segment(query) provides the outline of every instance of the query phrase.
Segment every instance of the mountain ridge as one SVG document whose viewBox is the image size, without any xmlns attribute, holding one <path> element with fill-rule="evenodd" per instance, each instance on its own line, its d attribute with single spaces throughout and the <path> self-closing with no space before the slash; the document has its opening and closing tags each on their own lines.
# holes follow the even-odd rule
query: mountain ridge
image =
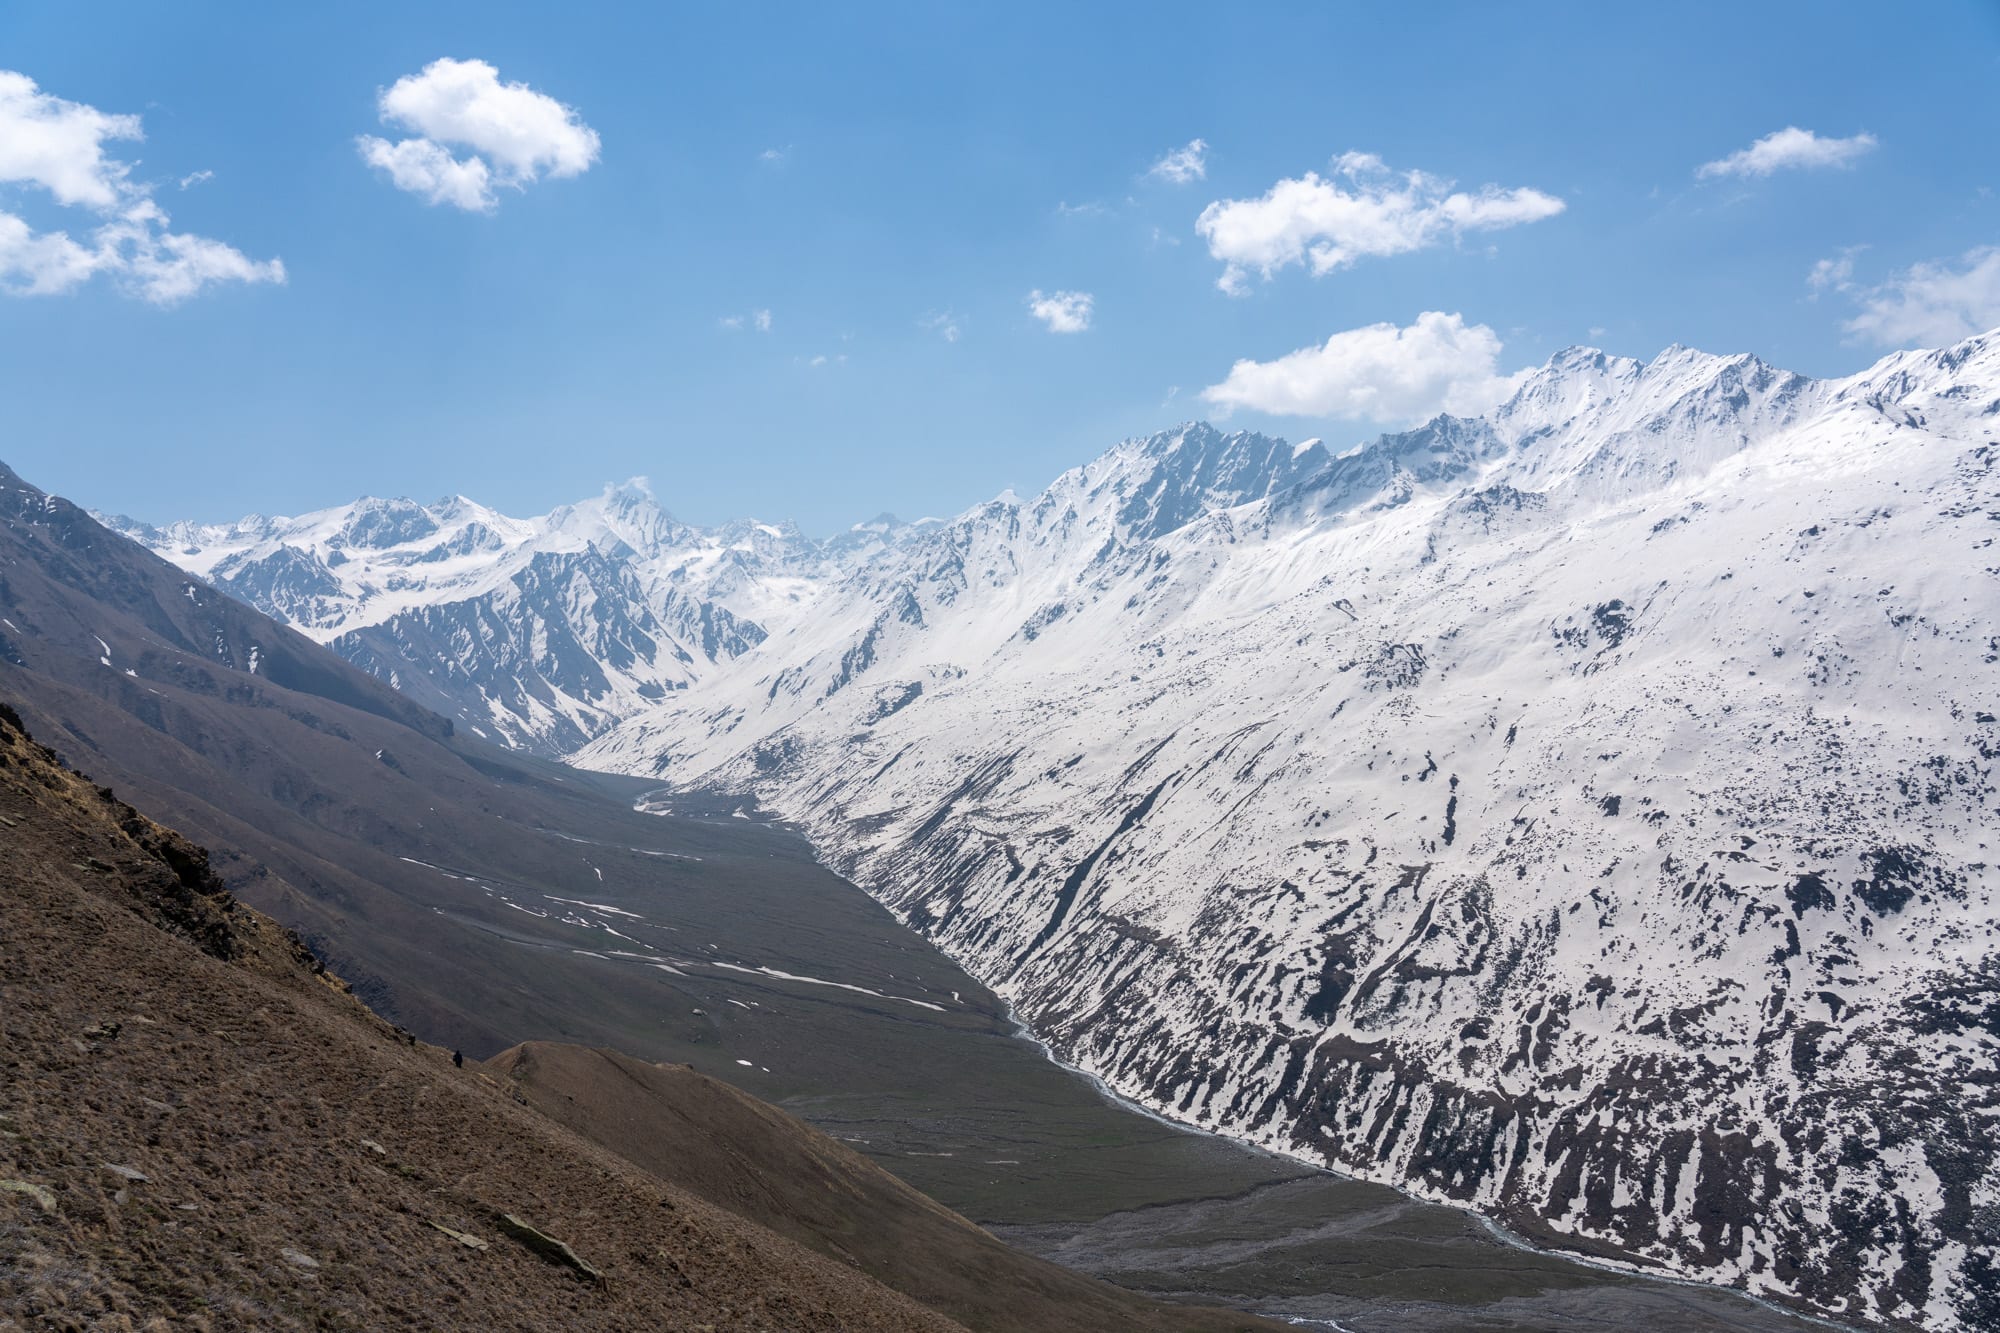
<svg viewBox="0 0 2000 1333">
<path fill-rule="evenodd" d="M 1987 1205 L 2000 1191 L 1994 1133 L 1954 1097 L 1991 1099 L 1994 884 L 1980 830 L 1992 817 L 1994 743 L 1980 698 L 2000 650 L 1978 609 L 1994 605 L 1989 547 L 2000 437 L 2000 335 L 1893 356 L 1845 380 L 1809 380 L 1758 360 L 1671 347 L 1646 363 L 1579 347 L 1557 354 L 1484 419 L 1445 418 L 1338 453 L 1194 423 L 1125 442 L 1026 498 L 1010 493 L 909 533 L 845 568 L 762 572 L 810 613 L 768 618 L 766 637 L 602 727 L 571 760 L 668 784 L 749 794 L 808 833 L 824 857 L 1009 999 L 1062 1058 L 1136 1101 L 1206 1128 L 1489 1212 L 1541 1242 L 1711 1280 L 1889 1328 L 1974 1328 L 2000 1314 Z"/>
<path fill-rule="evenodd" d="M 612 724 L 762 641 L 768 622 L 798 613 L 828 574 L 864 562 L 926 526 L 879 518 L 824 542 L 809 540 L 792 525 L 740 520 L 707 530 L 682 523 L 659 505 L 641 478 L 532 519 L 514 519 L 460 495 L 427 504 L 372 497 L 295 517 L 252 515 L 228 524 L 184 520 L 156 526 L 113 515 L 95 515 L 109 527 L 295 629 L 487 738 L 549 756 L 576 748 Z"/>
<path fill-rule="evenodd" d="M 1975 1200 L 2000 1191 L 1993 1135 L 1945 1103 L 1962 1083 L 1991 1099 L 1995 1036 L 1977 1018 L 1995 982 L 1993 871 L 1976 831 L 1992 818 L 1994 740 L 1975 705 L 1999 653 L 1975 608 L 1995 604 L 1986 526 L 2000 510 L 2000 338 L 1989 335 L 1830 382 L 1675 347 L 1646 364 L 1584 351 L 1561 354 L 1483 421 L 1446 418 L 1346 453 L 1272 493 L 1134 540 L 1096 482 L 1121 467 L 1119 451 L 1060 478 L 1038 497 L 975 507 L 888 566 L 823 593 L 813 616 L 573 756 L 574 763 L 750 793 L 806 830 L 827 858 L 1011 999 L 1062 1057 L 1150 1107 L 1275 1148 L 1486 1209 L 1540 1241 L 1711 1279 L 1892 1327 L 1978 1327 L 1999 1308 Z M 1939 1110 L 1881 1120 L 1872 1098 Z M 1869 1197 L 1897 1197 L 1907 1222 L 1879 1215 Z"/>
</svg>

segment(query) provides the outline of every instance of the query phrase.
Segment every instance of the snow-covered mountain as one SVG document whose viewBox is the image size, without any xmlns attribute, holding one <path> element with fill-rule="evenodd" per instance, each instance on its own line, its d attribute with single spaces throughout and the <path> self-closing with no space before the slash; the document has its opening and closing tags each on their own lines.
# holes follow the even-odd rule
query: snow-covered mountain
<svg viewBox="0 0 2000 1333">
<path fill-rule="evenodd" d="M 823 543 L 791 527 L 744 521 L 710 530 L 679 523 L 659 505 L 641 481 L 533 519 L 513 519 L 459 496 L 431 504 L 370 498 L 295 518 L 250 517 L 223 526 L 178 522 L 161 528 L 102 514 L 100 520 L 311 638 L 483 736 L 549 754 L 565 753 L 740 654 L 810 605 L 820 588 L 926 529 L 884 516 Z"/>
<path fill-rule="evenodd" d="M 829 859 L 1010 998 L 1059 1054 L 1125 1094 L 1188 1121 L 1484 1210 L 1546 1243 L 1720 1281 L 1884 1327 L 2000 1328 L 2000 796 L 2000 334 L 1941 351 L 1896 354 L 1856 378 L 1827 382 L 1675 347 L 1648 364 L 1579 349 L 1560 354 L 1485 419 L 1446 418 L 1343 454 L 1195 425 L 1121 446 L 1027 500 L 1006 496 L 829 576 L 804 615 L 759 618 L 769 637 L 714 664 L 576 754 L 579 764 L 749 792 L 806 829 Z"/>
</svg>

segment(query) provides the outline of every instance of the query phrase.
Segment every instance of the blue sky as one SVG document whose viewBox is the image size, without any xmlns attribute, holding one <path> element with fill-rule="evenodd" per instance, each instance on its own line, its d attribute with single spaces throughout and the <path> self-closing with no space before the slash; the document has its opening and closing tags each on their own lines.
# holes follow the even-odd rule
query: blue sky
<svg viewBox="0 0 2000 1333">
<path fill-rule="evenodd" d="M 876 513 L 951 513 L 1009 486 L 1029 491 L 1122 438 L 1195 417 L 1347 443 L 1441 407 L 1475 408 L 1518 370 L 1578 341 L 1646 357 L 1672 342 L 1756 354 L 1811 374 L 1850 373 L 1890 348 L 2000 321 L 2000 3 L 1453 6 L 1247 5 L 1229 7 L 881 6 L 221 5 L 12 0 L 0 13 L 0 68 L 17 76 L 0 131 L 0 459 L 80 502 L 153 520 L 307 510 L 366 494 L 468 494 L 516 513 L 534 513 L 638 473 L 685 519 L 789 518 L 822 533 Z M 456 197 L 402 189 L 362 137 L 407 165 L 450 164 Z M 450 115 L 453 86 L 520 114 L 503 141 Z"/>
</svg>

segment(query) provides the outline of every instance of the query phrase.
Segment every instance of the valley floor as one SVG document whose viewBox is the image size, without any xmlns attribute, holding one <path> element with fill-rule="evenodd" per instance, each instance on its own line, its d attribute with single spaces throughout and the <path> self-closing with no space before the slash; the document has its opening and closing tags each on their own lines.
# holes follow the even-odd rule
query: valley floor
<svg viewBox="0 0 2000 1333">
<path fill-rule="evenodd" d="M 1018 1247 L 1142 1291 L 1309 1320 L 1330 1320 L 1353 1333 L 1456 1329 L 1777 1333 L 1825 1326 L 1719 1289 L 1638 1278 L 1510 1243 L 1469 1212 L 1414 1201 L 1387 1186 L 1335 1176 L 1214 1136 L 1180 1128 L 1111 1098 L 1013 1031 L 999 998 L 870 901 L 862 890 L 813 862 L 802 839 L 729 798 L 676 796 L 657 834 L 682 842 L 697 835 L 711 856 L 760 860 L 769 891 L 792 909 L 758 920 L 764 939 L 717 937 L 736 967 L 816 976 L 806 982 L 760 972 L 692 966 L 674 980 L 719 1022 L 715 1048 L 673 1055 L 782 1105 Z M 661 906 L 643 889 L 604 902 L 638 914 L 618 927 L 637 938 L 664 940 Z M 815 951 L 811 969 L 782 960 Z M 715 930 L 743 928 L 718 917 Z"/>
</svg>

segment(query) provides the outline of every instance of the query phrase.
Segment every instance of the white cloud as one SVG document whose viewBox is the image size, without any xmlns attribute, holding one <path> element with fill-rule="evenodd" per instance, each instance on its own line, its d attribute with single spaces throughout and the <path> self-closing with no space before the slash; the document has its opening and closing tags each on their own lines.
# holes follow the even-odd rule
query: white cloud
<svg viewBox="0 0 2000 1333">
<path fill-rule="evenodd" d="M 283 280 L 283 270 L 275 260 L 264 263 L 251 260 L 229 245 L 206 237 L 152 230 L 153 223 L 163 227 L 168 219 L 155 209 L 149 218 L 120 224 L 130 245 L 125 254 L 125 272 L 140 295 L 158 304 L 173 304 L 190 297 L 211 283 Z"/>
<path fill-rule="evenodd" d="M 1965 253 L 1956 269 L 1947 263 L 1919 263 L 1866 292 L 1861 299 L 1861 312 L 1844 324 L 1849 333 L 1889 347 L 1913 343 L 1933 347 L 1943 346 L 2000 327 L 2000 247 L 1981 247 Z"/>
<path fill-rule="evenodd" d="M 546 176 L 559 178 L 580 175 L 599 158 L 600 138 L 573 109 L 521 83 L 502 83 L 495 67 L 482 60 L 441 58 L 379 93 L 378 113 L 382 123 L 413 131 L 415 136 L 392 143 L 375 135 L 360 135 L 355 143 L 364 160 L 387 174 L 392 184 L 436 204 L 447 203 L 468 211 L 490 211 L 497 206 L 496 186 L 520 189 Z M 453 149 L 468 150 L 463 159 Z"/>
<path fill-rule="evenodd" d="M 140 117 L 110 114 L 44 93 L 27 75 L 0 69 L 0 184 L 40 188 L 61 206 L 83 210 L 92 220 L 87 238 L 79 241 L 64 230 L 37 233 L 20 215 L 0 210 L 0 291 L 18 295 L 50 295 L 70 290 L 100 273 L 112 275 L 128 292 L 158 304 L 173 304 L 218 281 L 284 282 L 285 274 L 280 260 L 254 261 L 218 240 L 170 231 L 170 219 L 152 198 L 152 185 L 133 180 L 131 165 L 107 155 L 106 142 L 143 138 Z"/>
<path fill-rule="evenodd" d="M 747 327 L 751 328 L 760 333 L 767 333 L 771 331 L 773 323 L 772 312 L 768 309 L 757 309 L 746 315 L 727 315 L 718 321 L 722 328 L 732 331 L 740 331 Z"/>
<path fill-rule="evenodd" d="M 1847 292 L 1853 289 L 1854 259 L 1866 246 L 1845 247 L 1835 256 L 1818 260 L 1808 274 L 1806 281 L 1811 294 L 1809 299 L 1816 300 L 1823 291 Z"/>
<path fill-rule="evenodd" d="M 1061 291 L 1045 294 L 1038 289 L 1030 293 L 1027 302 L 1032 315 L 1045 323 L 1051 333 L 1077 333 L 1089 329 L 1094 311 L 1094 295 L 1085 292 Z"/>
<path fill-rule="evenodd" d="M 1495 406 L 1511 393 L 1526 371 L 1504 376 L 1496 367 L 1503 343 L 1489 326 L 1465 324 L 1461 315 L 1425 311 L 1407 328 L 1383 322 L 1334 334 L 1324 345 L 1305 348 L 1268 362 L 1237 360 L 1223 383 L 1204 389 L 1202 399 L 1225 412 L 1242 407 L 1270 414 L 1361 420 L 1390 425 L 1418 422 L 1442 412 L 1474 416 Z"/>
<path fill-rule="evenodd" d="M 461 160 L 440 144 L 424 138 L 405 139 L 392 143 L 376 136 L 360 136 L 356 142 L 365 162 L 385 172 L 398 189 L 421 195 L 431 204 L 448 203 L 468 211 L 488 211 L 498 205 L 492 190 L 492 174 L 485 160 L 475 155 Z"/>
<path fill-rule="evenodd" d="M 1166 152 L 1147 172 L 1148 176 L 1175 184 L 1185 184 L 1205 178 L 1207 144 L 1202 138 L 1195 138 L 1185 145 Z"/>
<path fill-rule="evenodd" d="M 1211 202 L 1198 217 L 1195 230 L 1206 239 L 1211 255 L 1227 265 L 1217 285 L 1232 296 L 1244 293 L 1248 271 L 1257 270 L 1268 280 L 1276 271 L 1299 262 L 1318 277 L 1368 256 L 1389 256 L 1414 251 L 1472 231 L 1500 229 L 1546 219 L 1564 211 L 1564 202 L 1536 189 L 1483 186 L 1476 194 L 1452 189 L 1453 182 L 1418 171 L 1394 173 L 1375 155 L 1351 152 L 1336 159 L 1331 179 L 1309 172 L 1300 178 L 1281 180 L 1260 198 Z"/>
<path fill-rule="evenodd" d="M 781 148 L 777 147 L 768 148 L 759 153 L 759 161 L 769 164 L 781 164 L 791 155 L 792 145 L 787 145 Z"/>
<path fill-rule="evenodd" d="M 65 232 L 36 233 L 19 217 L 0 211 L 0 285 L 14 295 L 44 295 L 62 292 L 88 279 L 102 267 L 102 255 L 75 242 Z"/>
<path fill-rule="evenodd" d="M 460 61 L 447 58 L 432 62 L 418 75 L 406 76 L 379 96 L 379 110 L 385 123 L 400 124 L 438 142 L 462 145 L 485 156 L 507 179 L 534 180 L 544 171 L 554 177 L 579 175 L 599 158 L 600 137 L 570 108 L 522 83 L 501 84 L 495 67 L 481 60 Z"/>
<path fill-rule="evenodd" d="M 135 188 L 128 184 L 129 165 L 105 156 L 104 145 L 107 140 L 142 140 L 141 118 L 134 115 L 113 115 L 42 92 L 31 78 L 14 71 L 0 71 L 0 181 L 33 184 L 49 192 L 59 204 L 111 211 Z"/>
<path fill-rule="evenodd" d="M 957 317 L 950 311 L 928 313 L 918 318 L 919 326 L 936 333 L 946 341 L 954 343 L 961 338 L 961 329 Z"/>
<path fill-rule="evenodd" d="M 202 169 L 184 176 L 178 181 L 179 189 L 184 191 L 196 185 L 203 184 L 214 179 L 215 174 L 212 170 Z"/>
<path fill-rule="evenodd" d="M 1823 138 L 1811 131 L 1787 126 L 1757 140 L 1749 147 L 1723 158 L 1703 164 L 1696 171 L 1697 178 L 1768 176 L 1781 169 L 1799 168 L 1847 167 L 1878 144 L 1875 136 L 1864 132 L 1848 138 Z"/>
</svg>

